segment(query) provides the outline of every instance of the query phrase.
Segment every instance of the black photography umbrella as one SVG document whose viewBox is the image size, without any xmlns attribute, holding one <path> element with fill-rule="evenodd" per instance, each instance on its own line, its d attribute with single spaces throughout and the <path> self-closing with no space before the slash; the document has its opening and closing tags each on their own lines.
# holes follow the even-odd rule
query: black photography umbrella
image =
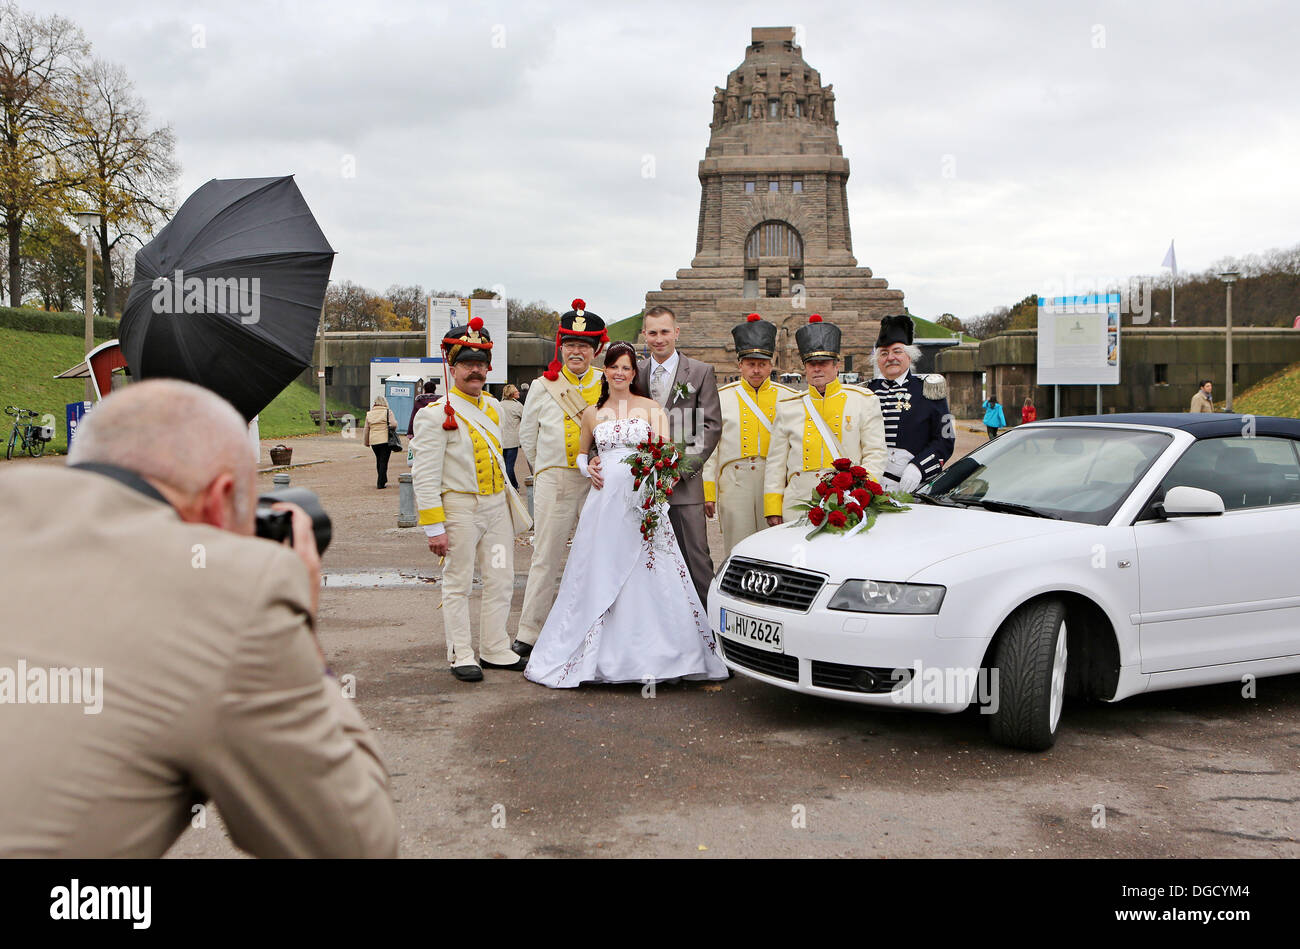
<svg viewBox="0 0 1300 949">
<path fill-rule="evenodd" d="M 134 279 L 121 322 L 120 339 L 127 363 L 135 379 L 178 378 L 204 386 L 227 398 L 247 420 L 261 412 L 310 362 L 334 254 L 291 176 L 268 178 L 210 180 L 189 197 L 159 234 L 136 254 Z"/>
</svg>

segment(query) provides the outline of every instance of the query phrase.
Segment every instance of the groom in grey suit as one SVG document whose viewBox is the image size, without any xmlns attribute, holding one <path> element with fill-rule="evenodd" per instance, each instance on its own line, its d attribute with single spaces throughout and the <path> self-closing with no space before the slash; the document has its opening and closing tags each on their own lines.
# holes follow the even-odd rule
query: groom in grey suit
<svg viewBox="0 0 1300 949">
<path fill-rule="evenodd" d="M 685 442 L 691 471 L 674 489 L 669 508 L 669 517 L 701 602 L 705 604 L 713 569 L 707 538 L 702 472 L 704 463 L 719 442 L 722 422 L 720 403 L 714 370 L 711 365 L 692 359 L 677 351 L 676 345 L 680 330 L 673 312 L 665 306 L 649 308 L 643 319 L 643 334 L 652 356 L 640 362 L 638 376 L 639 385 L 665 408 L 669 418 L 671 436 L 674 441 Z"/>
</svg>

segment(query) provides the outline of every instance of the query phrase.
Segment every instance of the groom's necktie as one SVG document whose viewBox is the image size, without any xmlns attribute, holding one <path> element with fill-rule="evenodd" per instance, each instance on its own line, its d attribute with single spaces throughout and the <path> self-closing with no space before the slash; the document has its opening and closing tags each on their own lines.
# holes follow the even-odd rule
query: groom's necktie
<svg viewBox="0 0 1300 949">
<path fill-rule="evenodd" d="M 661 364 L 655 366 L 651 381 L 651 391 L 652 397 L 662 405 L 666 404 L 667 374 L 666 368 Z"/>
</svg>

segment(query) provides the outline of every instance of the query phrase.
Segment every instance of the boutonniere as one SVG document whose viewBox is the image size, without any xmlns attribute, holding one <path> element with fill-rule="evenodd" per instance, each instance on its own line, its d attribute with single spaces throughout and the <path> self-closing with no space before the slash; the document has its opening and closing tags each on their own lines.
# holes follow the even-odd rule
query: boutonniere
<svg viewBox="0 0 1300 949">
<path fill-rule="evenodd" d="M 674 398 L 679 399 L 684 399 L 693 394 L 697 390 L 694 386 L 686 382 L 675 384 L 673 390 Z"/>
</svg>

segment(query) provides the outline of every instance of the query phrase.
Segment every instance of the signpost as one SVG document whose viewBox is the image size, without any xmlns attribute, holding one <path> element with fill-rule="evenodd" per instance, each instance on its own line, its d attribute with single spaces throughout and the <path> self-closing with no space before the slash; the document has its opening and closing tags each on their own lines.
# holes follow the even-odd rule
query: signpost
<svg viewBox="0 0 1300 949">
<path fill-rule="evenodd" d="M 427 302 L 427 325 L 426 352 L 429 357 L 441 356 L 441 341 L 451 327 L 467 325 L 473 317 L 481 318 L 492 341 L 492 367 L 488 374 L 487 383 L 504 385 L 508 380 L 508 334 L 506 301 L 500 297 L 489 299 L 463 299 L 450 298 L 429 298 Z"/>
<path fill-rule="evenodd" d="M 1060 415 L 1059 385 L 1095 385 L 1097 389 L 1097 413 L 1102 413 L 1101 386 L 1119 384 L 1120 322 L 1120 293 L 1114 292 L 1052 298 L 1038 297 L 1037 384 L 1056 386 L 1054 418 Z"/>
</svg>

